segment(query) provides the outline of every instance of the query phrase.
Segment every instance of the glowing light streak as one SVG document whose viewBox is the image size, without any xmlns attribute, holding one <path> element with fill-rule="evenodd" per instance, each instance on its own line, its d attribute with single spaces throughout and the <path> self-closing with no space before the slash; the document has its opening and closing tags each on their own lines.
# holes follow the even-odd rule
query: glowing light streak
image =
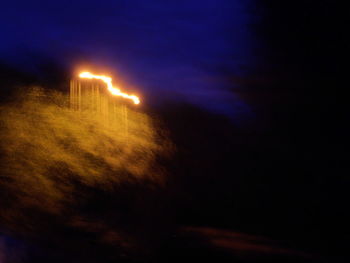
<svg viewBox="0 0 350 263">
<path fill-rule="evenodd" d="M 112 95 L 119 96 L 123 97 L 123 98 L 132 100 L 135 103 L 133 104 L 138 104 L 140 103 L 140 99 L 136 96 L 135 95 L 131 95 L 121 92 L 121 90 L 120 89 L 113 86 L 112 82 L 112 78 L 102 75 L 95 75 L 89 72 L 83 72 L 79 74 L 80 79 L 81 78 L 90 79 L 95 79 L 103 81 L 107 86 L 107 88 L 111 93 Z"/>
</svg>

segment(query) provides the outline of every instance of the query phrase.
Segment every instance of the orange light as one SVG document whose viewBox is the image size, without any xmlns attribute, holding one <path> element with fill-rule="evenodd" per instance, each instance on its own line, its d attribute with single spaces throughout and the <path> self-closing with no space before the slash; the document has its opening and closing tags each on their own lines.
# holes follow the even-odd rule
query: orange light
<svg viewBox="0 0 350 263">
<path fill-rule="evenodd" d="M 101 80 L 106 84 L 108 89 L 112 94 L 116 96 L 120 96 L 124 98 L 132 100 L 135 103 L 133 104 L 138 104 L 140 103 L 140 99 L 136 96 L 135 95 L 131 95 L 121 92 L 121 90 L 119 88 L 113 87 L 112 82 L 112 78 L 102 75 L 95 75 L 89 72 L 83 72 L 79 74 L 80 79 L 81 78 L 90 79 L 96 79 Z"/>
</svg>

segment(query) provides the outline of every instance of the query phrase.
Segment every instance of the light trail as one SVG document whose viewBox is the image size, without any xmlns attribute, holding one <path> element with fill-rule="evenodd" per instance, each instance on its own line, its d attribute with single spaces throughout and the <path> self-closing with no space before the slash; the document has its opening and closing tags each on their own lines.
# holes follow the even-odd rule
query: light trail
<svg viewBox="0 0 350 263">
<path fill-rule="evenodd" d="M 121 90 L 120 89 L 113 86 L 112 82 L 112 78 L 107 76 L 101 75 L 95 75 L 89 72 L 83 72 L 79 74 L 80 79 L 81 78 L 90 79 L 96 79 L 101 80 L 106 84 L 109 91 L 110 91 L 112 95 L 119 96 L 123 97 L 123 98 L 132 100 L 135 103 L 133 104 L 138 104 L 140 103 L 140 99 L 136 96 L 135 95 L 131 95 L 121 92 Z"/>
</svg>

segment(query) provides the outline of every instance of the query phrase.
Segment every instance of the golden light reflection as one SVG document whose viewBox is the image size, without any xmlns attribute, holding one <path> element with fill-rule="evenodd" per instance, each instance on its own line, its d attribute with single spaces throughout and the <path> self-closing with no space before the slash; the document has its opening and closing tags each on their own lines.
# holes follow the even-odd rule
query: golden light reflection
<svg viewBox="0 0 350 263">
<path fill-rule="evenodd" d="M 120 96 L 126 99 L 129 99 L 133 101 L 135 105 L 140 103 L 140 99 L 136 96 L 135 95 L 131 95 L 121 92 L 122 91 L 118 88 L 113 86 L 112 82 L 112 78 L 107 76 L 101 75 L 95 75 L 89 72 L 81 72 L 79 75 L 80 78 L 90 79 L 94 79 L 101 80 L 106 84 L 108 89 L 111 93 L 112 94 L 116 96 Z"/>
<path fill-rule="evenodd" d="M 25 211 L 33 208 L 50 213 L 60 213 L 64 207 L 75 200 L 71 197 L 80 194 L 75 191 L 76 182 L 80 185 L 104 190 L 113 189 L 117 190 L 121 183 L 132 182 L 151 185 L 161 185 L 164 179 L 162 169 L 156 162 L 158 156 L 163 156 L 167 154 L 167 142 L 158 131 L 152 119 L 146 114 L 136 111 L 121 104 L 115 104 L 113 108 L 113 118 L 106 118 L 92 108 L 87 107 L 81 111 L 74 111 L 69 107 L 67 94 L 36 88 L 21 91 L 18 97 L 14 97 L 14 102 L 0 106 L 0 226 L 4 215 Z M 5 200 L 14 200 L 4 206 L 2 201 L 8 193 L 9 197 Z M 127 127 L 124 126 L 126 116 L 127 118 Z"/>
</svg>

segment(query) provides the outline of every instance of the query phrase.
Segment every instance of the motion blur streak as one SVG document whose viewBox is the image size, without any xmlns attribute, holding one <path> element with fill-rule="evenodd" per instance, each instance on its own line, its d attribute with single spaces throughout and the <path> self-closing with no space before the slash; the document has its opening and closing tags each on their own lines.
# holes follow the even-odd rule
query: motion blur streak
<svg viewBox="0 0 350 263">
<path fill-rule="evenodd" d="M 154 126 L 154 122 L 148 115 L 128 109 L 128 132 L 127 136 L 123 124 L 123 105 L 117 105 L 116 116 L 106 124 L 101 115 L 90 109 L 75 111 L 69 107 L 69 96 L 62 93 L 35 88 L 28 91 L 22 91 L 17 99 L 0 106 L 0 225 L 12 230 L 17 233 L 32 233 L 40 236 L 40 229 L 43 229 L 43 222 L 47 221 L 46 215 L 51 215 L 57 220 L 61 220 L 63 225 L 75 226 L 77 221 L 73 218 L 82 217 L 77 211 L 77 203 L 81 206 L 91 198 L 91 193 L 99 191 L 123 195 L 126 187 L 138 189 L 132 196 L 141 196 L 144 189 L 161 187 L 164 181 L 164 175 L 163 170 L 157 162 L 157 158 L 166 154 L 166 141 Z M 127 198 L 116 199 L 120 203 L 129 202 Z M 123 214 L 118 209 L 114 209 L 112 213 Z M 118 232 L 118 227 L 114 227 L 113 231 Z"/>
<path fill-rule="evenodd" d="M 81 78 L 92 79 L 96 79 L 101 80 L 105 83 L 106 83 L 108 89 L 112 94 L 116 96 L 120 96 L 124 98 L 132 100 L 135 103 L 133 104 L 138 104 L 140 103 L 140 99 L 137 96 L 133 95 L 129 95 L 125 93 L 121 92 L 121 91 L 119 88 L 113 87 L 112 82 L 112 78 L 111 78 L 107 76 L 99 75 L 95 75 L 89 72 L 83 72 L 79 74 L 80 79 Z"/>
</svg>

